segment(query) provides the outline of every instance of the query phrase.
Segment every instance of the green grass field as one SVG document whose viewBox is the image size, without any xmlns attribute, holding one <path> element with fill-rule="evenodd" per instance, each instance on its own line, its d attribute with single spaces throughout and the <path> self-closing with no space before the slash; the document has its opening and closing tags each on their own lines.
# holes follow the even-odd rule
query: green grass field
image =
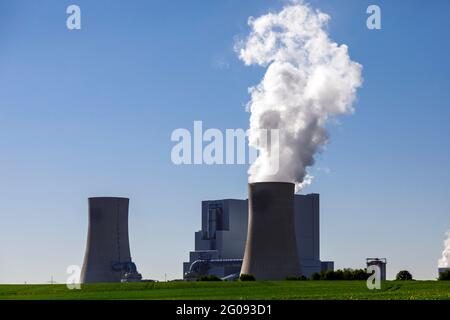
<svg viewBox="0 0 450 320">
<path fill-rule="evenodd" d="M 368 290 L 364 281 L 281 281 L 241 282 L 175 282 L 112 284 L 99 284 L 83 285 L 80 290 L 68 290 L 65 285 L 0 285 L 0 300 L 5 299 L 37 300 L 72 299 L 164 299 L 185 300 L 208 299 L 308 299 L 354 299 L 358 300 L 387 299 L 391 300 L 404 299 L 450 299 L 450 281 L 387 281 L 383 283 L 381 290 Z"/>
</svg>

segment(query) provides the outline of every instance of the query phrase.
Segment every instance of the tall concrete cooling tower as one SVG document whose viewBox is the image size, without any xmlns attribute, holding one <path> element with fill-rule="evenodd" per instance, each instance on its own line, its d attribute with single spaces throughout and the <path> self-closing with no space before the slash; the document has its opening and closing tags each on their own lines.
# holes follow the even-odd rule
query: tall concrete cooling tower
<svg viewBox="0 0 450 320">
<path fill-rule="evenodd" d="M 245 251 L 241 274 L 251 274 L 258 280 L 283 280 L 289 276 L 301 276 L 301 269 L 298 255 L 295 232 L 294 211 L 294 193 L 295 187 L 293 183 L 271 182 L 249 183 L 249 220 L 247 238 Z"/>
<path fill-rule="evenodd" d="M 81 283 L 118 282 L 138 281 L 142 278 L 131 259 L 129 244 L 128 227 L 128 215 L 129 199 L 125 198 L 107 197 L 101 197 L 97 198 L 89 198 L 89 220 L 87 244 L 81 275 Z"/>
</svg>

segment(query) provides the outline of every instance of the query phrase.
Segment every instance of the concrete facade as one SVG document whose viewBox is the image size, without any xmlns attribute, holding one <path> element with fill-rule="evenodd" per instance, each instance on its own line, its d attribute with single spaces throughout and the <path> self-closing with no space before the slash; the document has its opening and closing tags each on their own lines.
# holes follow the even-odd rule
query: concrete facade
<svg viewBox="0 0 450 320">
<path fill-rule="evenodd" d="M 140 280 L 140 275 L 131 259 L 128 230 L 128 215 L 129 199 L 125 198 L 102 197 L 100 198 L 89 198 L 89 220 L 86 250 L 81 275 L 81 283 L 116 282 Z"/>
<path fill-rule="evenodd" d="M 195 233 L 195 251 L 190 252 L 189 262 L 183 263 L 183 273 L 185 277 L 190 268 L 191 264 L 198 260 L 213 260 L 242 259 L 244 253 L 246 236 L 248 204 L 247 200 L 229 199 L 202 202 L 202 229 Z M 212 264 L 205 274 L 213 274 L 221 278 L 240 271 L 240 266 L 236 267 L 235 263 L 229 266 L 225 263 L 221 264 Z"/>
<path fill-rule="evenodd" d="M 334 261 L 321 261 L 321 270 L 319 270 L 324 272 L 327 271 L 334 271 Z"/>
<path fill-rule="evenodd" d="M 301 276 L 301 269 L 297 246 L 295 227 L 294 202 L 294 194 L 295 186 L 291 183 L 271 182 L 249 183 L 249 216 L 247 238 L 241 274 L 251 274 L 258 280 L 283 280 L 290 276 Z"/>
<path fill-rule="evenodd" d="M 295 219 L 296 239 L 299 259 L 301 265 L 302 275 L 309 277 L 316 272 L 320 272 L 322 269 L 320 258 L 320 225 L 319 221 L 320 211 L 320 198 L 319 194 L 309 194 L 307 195 L 297 195 L 294 197 L 295 205 Z"/>
</svg>

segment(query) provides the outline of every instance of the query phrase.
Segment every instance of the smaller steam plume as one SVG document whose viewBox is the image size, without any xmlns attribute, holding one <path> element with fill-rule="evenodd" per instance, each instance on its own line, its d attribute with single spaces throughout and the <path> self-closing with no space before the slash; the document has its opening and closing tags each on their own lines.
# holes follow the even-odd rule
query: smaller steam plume
<svg viewBox="0 0 450 320">
<path fill-rule="evenodd" d="M 439 268 L 450 268 L 450 230 L 448 230 L 446 234 L 447 234 L 447 238 L 444 242 L 444 249 L 442 253 L 442 257 L 439 261 L 438 264 Z"/>
</svg>

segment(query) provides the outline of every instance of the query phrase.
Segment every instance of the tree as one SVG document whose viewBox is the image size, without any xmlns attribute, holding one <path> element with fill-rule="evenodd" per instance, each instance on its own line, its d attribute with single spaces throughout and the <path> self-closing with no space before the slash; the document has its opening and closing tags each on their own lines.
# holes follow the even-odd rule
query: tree
<svg viewBox="0 0 450 320">
<path fill-rule="evenodd" d="M 215 275 L 205 275 L 207 276 L 202 276 L 198 278 L 198 281 L 223 281 L 220 278 Z"/>
<path fill-rule="evenodd" d="M 306 278 L 306 277 L 302 275 L 303 276 L 290 276 L 286 277 L 286 280 L 289 281 L 301 281 L 308 280 L 308 278 Z"/>
<path fill-rule="evenodd" d="M 321 278 L 321 274 L 317 272 L 316 272 L 312 274 L 311 279 L 312 280 L 320 280 Z"/>
<path fill-rule="evenodd" d="M 255 277 L 253 275 L 247 274 L 241 274 L 240 277 L 240 281 L 255 281 Z"/>
<path fill-rule="evenodd" d="M 311 277 L 312 280 L 367 280 L 368 276 L 367 271 L 364 269 L 354 269 L 346 268 L 342 270 L 331 271 L 333 270 L 323 271 L 319 272 L 321 273 L 314 273 Z"/>
<path fill-rule="evenodd" d="M 403 270 L 399 272 L 398 273 L 396 276 L 396 280 L 406 281 L 409 280 L 413 280 L 412 274 L 408 271 L 407 270 Z"/>
</svg>

